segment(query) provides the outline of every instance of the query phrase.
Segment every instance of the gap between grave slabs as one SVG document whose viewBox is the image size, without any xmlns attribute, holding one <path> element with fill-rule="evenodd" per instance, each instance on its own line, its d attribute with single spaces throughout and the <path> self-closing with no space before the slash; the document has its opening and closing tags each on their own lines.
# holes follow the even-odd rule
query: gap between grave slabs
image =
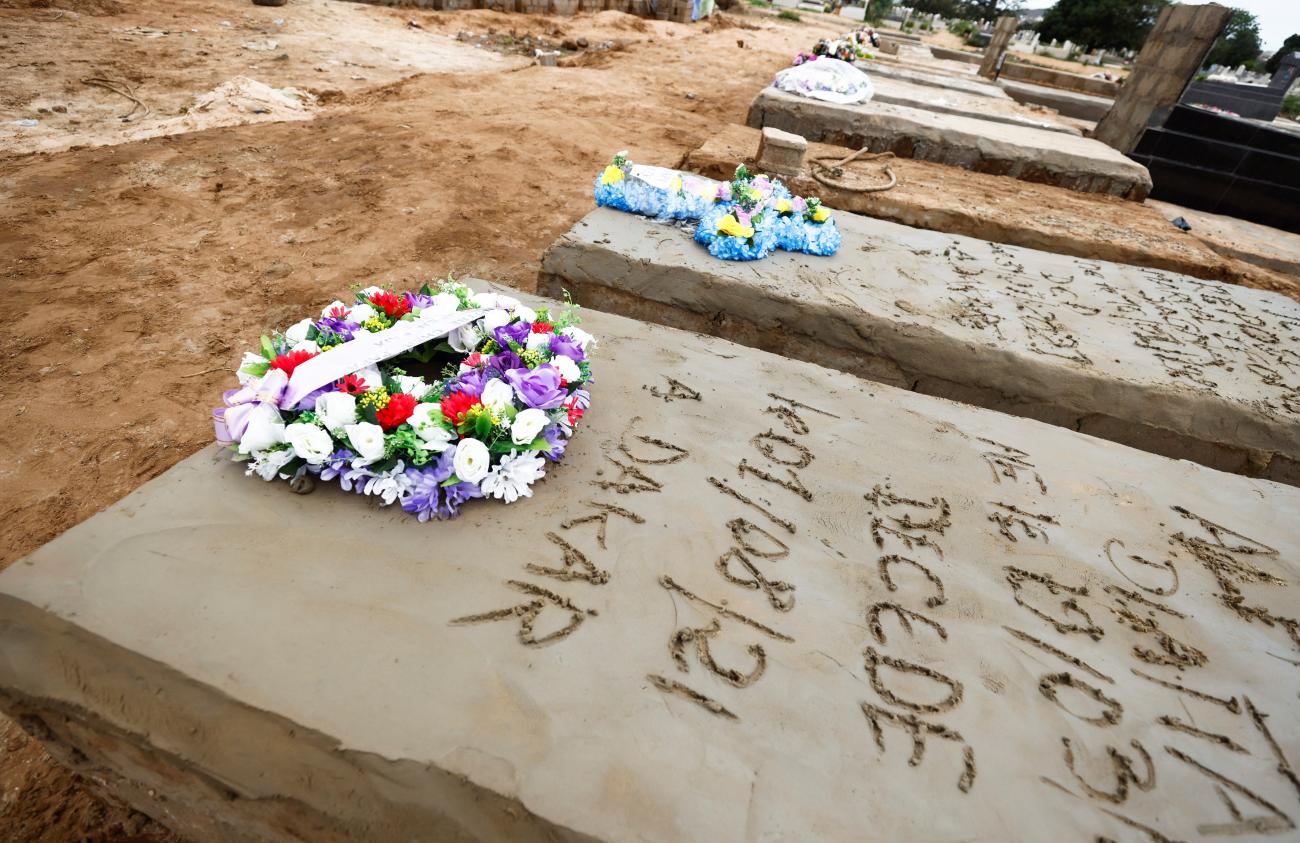
<svg viewBox="0 0 1300 843">
<path fill-rule="evenodd" d="M 459 521 L 427 525 L 330 488 L 303 497 L 244 475 L 213 446 L 185 461 L 0 574 L 0 704 L 52 740 L 65 759 L 196 842 L 239 840 L 714 841 L 771 838 L 811 829 L 821 841 L 858 841 L 867 826 L 883 838 L 1116 839 L 1135 827 L 1186 840 L 1203 827 L 1293 829 L 1295 735 L 1280 727 L 1300 717 L 1294 676 L 1275 667 L 1300 647 L 1292 616 L 1300 546 L 1287 518 L 1300 506 L 1300 490 L 1146 455 L 1066 430 L 897 390 L 700 335 L 590 312 L 586 326 L 601 338 L 598 402 L 534 498 L 510 507 L 468 507 Z M 1084 790 L 1070 770 L 1113 746 L 1147 785 L 1130 790 L 1121 808 Z M 1242 804 L 1230 810 L 1212 795 L 1227 780 Z"/>
</svg>

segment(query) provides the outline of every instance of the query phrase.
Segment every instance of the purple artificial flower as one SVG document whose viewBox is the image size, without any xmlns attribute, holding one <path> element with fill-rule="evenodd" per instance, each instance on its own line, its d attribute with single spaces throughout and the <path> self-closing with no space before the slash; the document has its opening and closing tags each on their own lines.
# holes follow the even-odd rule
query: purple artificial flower
<svg viewBox="0 0 1300 843">
<path fill-rule="evenodd" d="M 587 358 L 580 344 L 567 335 L 557 333 L 552 335 L 550 343 L 550 349 L 553 355 L 560 355 L 568 357 L 576 362 L 582 362 Z"/>
<path fill-rule="evenodd" d="M 343 474 L 350 466 L 351 461 L 356 458 L 356 454 L 348 449 L 339 449 L 331 454 L 321 466 L 320 476 L 323 481 L 330 481 Z"/>
<path fill-rule="evenodd" d="M 316 402 L 319 397 L 330 392 L 334 391 L 334 384 L 332 383 L 309 393 L 300 400 L 294 409 L 301 411 L 314 411 Z"/>
<path fill-rule="evenodd" d="M 522 360 L 519 355 L 512 351 L 505 351 L 488 358 L 487 364 L 490 369 L 494 369 L 502 373 L 512 369 L 528 369 L 527 365 Z"/>
<path fill-rule="evenodd" d="M 453 381 L 449 385 L 449 392 L 460 392 L 475 396 L 481 395 L 487 378 L 487 372 L 481 369 L 472 369 L 462 373 Z"/>
<path fill-rule="evenodd" d="M 337 335 L 346 342 L 352 340 L 354 332 L 360 328 L 360 324 L 334 317 L 325 317 L 314 324 L 318 332 Z"/>
<path fill-rule="evenodd" d="M 511 342 L 521 346 L 525 345 L 531 332 L 531 324 L 521 321 L 518 321 L 496 328 L 494 332 L 494 338 L 503 349 L 509 349 Z"/>
<path fill-rule="evenodd" d="M 559 407 L 567 397 L 567 392 L 560 387 L 561 376 L 555 368 L 549 365 L 543 365 L 531 371 L 511 370 L 504 373 L 504 379 L 514 390 L 526 407 L 546 410 Z"/>
<path fill-rule="evenodd" d="M 421 468 L 408 469 L 404 475 L 413 482 L 410 492 L 401 503 L 406 512 L 415 514 L 422 523 L 433 517 L 443 521 L 459 514 L 459 507 L 467 500 L 483 496 L 477 484 L 462 482 L 446 487 L 441 486 L 453 473 L 453 464 L 456 446 L 452 445 L 443 452 L 435 463 Z"/>
<path fill-rule="evenodd" d="M 540 451 L 541 455 L 550 461 L 557 462 L 563 458 L 567 445 L 567 439 L 562 427 L 557 424 L 551 424 L 544 429 L 543 434 L 548 445 L 548 450 Z"/>
<path fill-rule="evenodd" d="M 419 293 L 406 292 L 404 295 L 407 305 L 413 309 L 417 308 L 421 309 L 433 306 L 433 296 Z"/>
</svg>

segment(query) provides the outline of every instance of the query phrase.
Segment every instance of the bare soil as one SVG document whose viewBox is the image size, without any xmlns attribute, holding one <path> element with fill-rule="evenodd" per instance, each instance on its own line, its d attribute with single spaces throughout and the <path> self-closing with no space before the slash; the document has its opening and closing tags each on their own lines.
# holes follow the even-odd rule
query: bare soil
<svg viewBox="0 0 1300 843">
<path fill-rule="evenodd" d="M 543 249 L 591 208 L 590 182 L 615 151 L 626 148 L 634 160 L 672 166 L 727 124 L 743 122 L 749 101 L 796 52 L 849 26 L 813 15 L 802 22 L 732 16 L 695 26 L 645 20 L 613 12 L 565 18 L 484 12 L 433 13 L 321 0 L 292 0 L 284 7 L 261 8 L 238 0 L 0 0 L 0 269 L 8 313 L 0 339 L 7 374 L 0 384 L 0 568 L 117 500 L 211 441 L 210 412 L 242 352 L 266 326 L 286 326 L 356 282 L 415 283 L 446 274 L 483 276 L 532 290 Z M 56 766 L 37 745 L 6 723 L 0 738 L 0 838 L 13 842 L 87 840 L 116 843 L 175 839 L 146 818 L 98 798 L 94 784 Z M 238 76 L 314 94 L 310 120 L 231 109 L 212 120 L 188 112 L 197 97 Z M 121 119 L 134 105 L 125 96 L 82 82 L 91 77 L 124 83 L 152 114 Z M 563 47 L 562 67 L 536 67 L 523 53 L 542 44 Z M 1021 213 L 1038 216 L 1053 211 L 1035 204 Z"/>
</svg>

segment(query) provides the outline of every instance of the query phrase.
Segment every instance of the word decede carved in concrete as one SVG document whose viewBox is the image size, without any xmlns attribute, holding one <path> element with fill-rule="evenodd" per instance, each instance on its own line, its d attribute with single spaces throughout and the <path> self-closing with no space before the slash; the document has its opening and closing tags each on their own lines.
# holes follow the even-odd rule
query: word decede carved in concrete
<svg viewBox="0 0 1300 843">
<path fill-rule="evenodd" d="M 191 839 L 316 837 L 361 828 L 386 839 L 737 841 L 767 839 L 1189 840 L 1296 833 L 1300 693 L 1300 538 L 1291 526 L 1300 490 L 1163 459 L 1058 428 L 930 398 L 706 337 L 590 312 L 586 327 L 604 337 L 599 402 L 546 492 L 502 514 L 477 509 L 431 531 L 329 491 L 305 499 L 246 480 L 214 452 L 202 452 L 0 575 L 0 704 L 78 753 L 128 799 L 155 787 L 175 822 Z"/>
</svg>

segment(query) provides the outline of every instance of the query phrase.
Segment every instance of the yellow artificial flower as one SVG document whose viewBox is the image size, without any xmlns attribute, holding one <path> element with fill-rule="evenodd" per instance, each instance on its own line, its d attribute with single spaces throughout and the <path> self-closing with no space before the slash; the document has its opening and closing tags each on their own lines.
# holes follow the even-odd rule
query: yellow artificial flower
<svg viewBox="0 0 1300 843">
<path fill-rule="evenodd" d="M 611 164 L 606 167 L 601 176 L 601 185 L 608 185 L 616 183 L 624 179 L 624 174 L 621 168 Z"/>
<path fill-rule="evenodd" d="M 791 201 L 787 199 L 778 199 L 775 204 L 775 208 L 778 213 L 785 214 L 791 213 L 793 209 L 793 206 Z"/>
<path fill-rule="evenodd" d="M 732 214 L 727 214 L 721 220 L 718 225 L 718 233 L 721 234 L 745 238 L 749 238 L 753 236 L 754 232 L 754 228 L 747 226 L 742 226 L 736 218 Z"/>
<path fill-rule="evenodd" d="M 671 182 L 670 181 L 669 190 L 673 193 L 679 193 L 683 192 L 683 183 L 680 176 L 675 176 Z"/>
<path fill-rule="evenodd" d="M 829 210 L 824 207 L 819 207 L 813 215 L 813 221 L 820 223 L 824 222 L 829 219 L 831 215 Z"/>
</svg>

